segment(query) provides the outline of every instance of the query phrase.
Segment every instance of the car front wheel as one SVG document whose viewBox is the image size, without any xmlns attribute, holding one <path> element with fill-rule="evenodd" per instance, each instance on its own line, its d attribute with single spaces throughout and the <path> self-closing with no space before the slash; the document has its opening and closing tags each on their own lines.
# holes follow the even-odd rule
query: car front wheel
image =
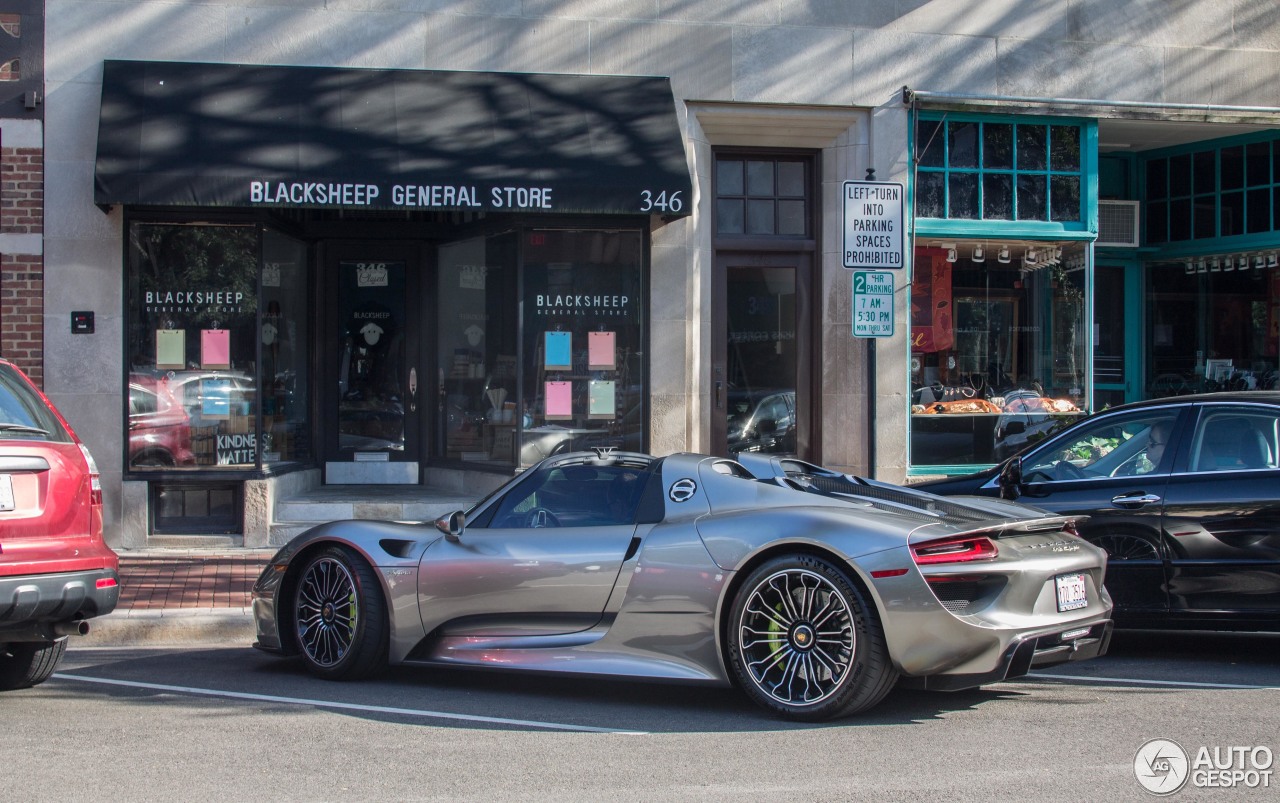
<svg viewBox="0 0 1280 803">
<path fill-rule="evenodd" d="M 819 721 L 855 714 L 876 705 L 892 688 L 899 675 L 890 662 L 881 624 L 862 592 L 841 569 L 826 560 L 810 555 L 790 555 L 769 560 L 750 574 L 737 593 L 730 614 L 727 640 L 731 669 L 739 686 L 759 705 L 790 720 Z"/>
<path fill-rule="evenodd" d="M 63 637 L 51 642 L 17 642 L 0 645 L 0 691 L 22 689 L 41 684 L 52 675 L 66 650 L 67 638 Z"/>
<path fill-rule="evenodd" d="M 315 675 L 331 680 L 350 680 L 371 676 L 386 666 L 389 641 L 389 624 L 382 590 L 370 565 L 354 551 L 342 546 L 331 546 L 310 557 L 298 577 L 293 606 L 293 629 L 301 655 L 308 669 Z"/>
</svg>

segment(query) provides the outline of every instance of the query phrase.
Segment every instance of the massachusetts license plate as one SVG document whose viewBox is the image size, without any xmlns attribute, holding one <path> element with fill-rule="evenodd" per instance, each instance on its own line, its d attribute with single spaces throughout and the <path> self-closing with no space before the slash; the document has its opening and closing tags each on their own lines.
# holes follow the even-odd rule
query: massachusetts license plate
<svg viewBox="0 0 1280 803">
<path fill-rule="evenodd" d="M 12 483 L 12 477 L 8 474 L 0 474 L 0 511 L 11 511 L 15 509 L 15 500 Z"/>
<path fill-rule="evenodd" d="M 1060 612 L 1078 609 L 1087 606 L 1087 590 L 1084 573 L 1079 573 L 1056 576 L 1055 581 L 1057 596 L 1057 607 Z"/>
</svg>

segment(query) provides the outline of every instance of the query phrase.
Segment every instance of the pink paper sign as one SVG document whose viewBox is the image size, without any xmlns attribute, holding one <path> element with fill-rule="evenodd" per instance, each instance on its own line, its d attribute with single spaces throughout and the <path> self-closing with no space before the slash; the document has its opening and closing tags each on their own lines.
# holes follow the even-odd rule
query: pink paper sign
<svg viewBox="0 0 1280 803">
<path fill-rule="evenodd" d="M 546 409 L 545 419 L 550 420 L 564 420 L 572 418 L 572 403 L 571 382 L 565 381 L 547 381 L 545 385 Z"/>
<path fill-rule="evenodd" d="M 616 366 L 615 350 L 616 333 L 611 331 L 597 331 L 589 333 L 588 342 L 588 356 L 589 370 L 614 370 Z"/>
<path fill-rule="evenodd" d="M 219 329 L 201 330 L 201 366 L 206 369 L 230 369 L 230 335 L 229 330 Z"/>
</svg>

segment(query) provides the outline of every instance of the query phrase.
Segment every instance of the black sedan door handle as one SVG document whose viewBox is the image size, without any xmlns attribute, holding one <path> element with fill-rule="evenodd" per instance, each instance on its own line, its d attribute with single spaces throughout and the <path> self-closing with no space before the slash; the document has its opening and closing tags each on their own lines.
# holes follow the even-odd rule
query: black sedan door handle
<svg viewBox="0 0 1280 803">
<path fill-rule="evenodd" d="M 1148 493 L 1139 493 L 1135 494 L 1115 496 L 1111 501 L 1114 506 L 1125 508 L 1135 508 L 1162 502 L 1162 498 L 1160 496 Z"/>
</svg>

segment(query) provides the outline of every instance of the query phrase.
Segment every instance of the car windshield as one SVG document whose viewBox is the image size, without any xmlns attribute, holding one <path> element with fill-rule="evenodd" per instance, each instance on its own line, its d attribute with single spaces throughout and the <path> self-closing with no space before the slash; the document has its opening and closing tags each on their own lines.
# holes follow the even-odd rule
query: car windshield
<svg viewBox="0 0 1280 803">
<path fill-rule="evenodd" d="M 24 439 L 68 442 L 71 438 L 40 397 L 14 368 L 0 363 L 0 439 Z"/>
</svg>

